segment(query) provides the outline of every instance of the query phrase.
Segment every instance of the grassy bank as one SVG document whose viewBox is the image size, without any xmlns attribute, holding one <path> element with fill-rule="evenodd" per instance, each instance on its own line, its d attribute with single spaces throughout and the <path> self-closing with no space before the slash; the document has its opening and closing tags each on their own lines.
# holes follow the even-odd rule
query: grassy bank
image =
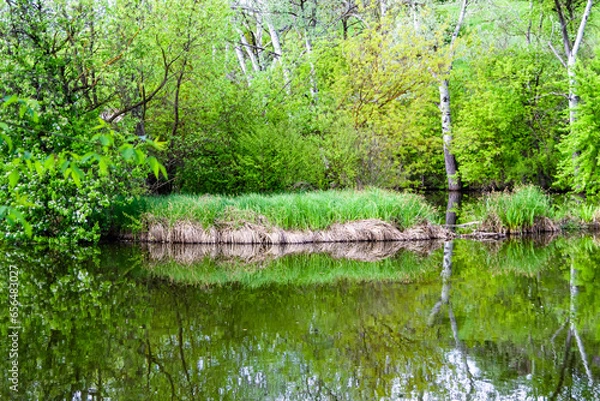
<svg viewBox="0 0 600 401">
<path fill-rule="evenodd" d="M 555 232 L 572 229 L 582 229 L 597 226 L 600 221 L 600 206 L 584 202 L 576 198 L 558 203 L 553 202 L 552 198 L 540 188 L 533 186 L 525 186 L 517 188 L 511 192 L 494 192 L 484 195 L 479 201 L 468 206 L 460 213 L 462 222 L 476 221 L 480 223 L 477 227 L 478 231 L 511 234 L 516 234 L 546 232 Z"/>
<path fill-rule="evenodd" d="M 236 197 L 176 195 L 142 198 L 128 210 L 119 210 L 121 226 L 119 230 L 144 241 L 194 243 L 289 243 L 398 240 L 446 238 L 453 235 L 443 228 L 442 213 L 428 203 L 419 195 L 399 193 L 377 189 L 362 190 L 326 191 L 269 195 L 250 194 Z M 458 229 L 458 234 L 496 233 L 503 234 L 517 234 L 543 232 L 555 232 L 565 229 L 578 229 L 597 225 L 600 220 L 600 207 L 573 201 L 556 206 L 548 194 L 536 187 L 524 186 L 509 192 L 490 193 L 459 211 L 459 223 L 470 223 Z"/>
<path fill-rule="evenodd" d="M 224 226 L 240 226 L 248 222 L 269 227 L 276 227 L 288 230 L 323 230 L 336 223 L 343 223 L 361 220 L 374 219 L 392 223 L 403 229 L 411 227 L 423 222 L 435 223 L 439 222 L 440 216 L 437 210 L 425 202 L 424 198 L 418 195 L 392 192 L 379 189 L 369 189 L 361 191 L 346 190 L 342 191 L 321 191 L 305 193 L 293 193 L 269 195 L 250 194 L 235 197 L 211 196 L 174 195 L 157 197 L 144 197 L 130 210 L 120 211 L 129 216 L 130 229 L 141 229 L 145 223 L 150 223 L 158 220 L 173 225 L 178 222 L 185 221 L 195 223 L 205 229 Z"/>
</svg>

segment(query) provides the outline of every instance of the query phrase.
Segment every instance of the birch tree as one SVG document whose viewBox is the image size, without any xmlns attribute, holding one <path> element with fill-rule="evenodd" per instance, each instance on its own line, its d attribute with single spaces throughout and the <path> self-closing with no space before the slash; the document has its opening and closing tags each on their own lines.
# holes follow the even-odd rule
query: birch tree
<svg viewBox="0 0 600 401">
<path fill-rule="evenodd" d="M 441 115 L 441 123 L 443 142 L 444 159 L 449 191 L 458 191 L 462 189 L 462 186 L 458 171 L 455 155 L 452 150 L 452 134 L 451 109 L 449 83 L 449 75 L 451 71 L 456 48 L 456 42 L 463 24 L 469 2 L 469 0 L 462 0 L 460 12 L 449 44 L 449 55 L 450 59 L 448 69 L 441 74 L 439 78 L 440 109 Z"/>
<path fill-rule="evenodd" d="M 582 145 L 576 124 L 580 98 L 577 90 L 576 73 L 575 69 L 587 24 L 593 5 L 593 0 L 587 0 L 584 9 L 579 14 L 577 5 L 574 0 L 554 0 L 554 7 L 558 20 L 558 24 L 562 46 L 562 54 L 549 40 L 548 45 L 567 72 L 568 86 L 569 133 L 563 140 L 561 144 L 564 155 L 564 159 L 561 166 L 561 174 L 563 179 L 571 184 L 571 188 L 578 192 L 589 191 L 588 185 L 589 181 L 587 171 L 582 178 L 580 172 L 581 164 L 589 161 L 587 155 L 581 158 Z M 592 167 L 597 163 L 592 162 Z"/>
<path fill-rule="evenodd" d="M 558 19 L 560 34 L 562 41 L 563 53 L 561 54 L 549 40 L 548 45 L 561 63 L 566 69 L 569 81 L 569 91 L 568 95 L 569 107 L 569 123 L 571 128 L 576 118 L 576 110 L 579 100 L 575 87 L 576 82 L 575 71 L 575 67 L 582 42 L 585 30 L 591 11 L 593 4 L 593 0 L 587 0 L 585 8 L 581 14 L 577 30 L 573 31 L 574 24 L 577 24 L 576 5 L 574 0 L 554 0 L 554 5 Z"/>
</svg>

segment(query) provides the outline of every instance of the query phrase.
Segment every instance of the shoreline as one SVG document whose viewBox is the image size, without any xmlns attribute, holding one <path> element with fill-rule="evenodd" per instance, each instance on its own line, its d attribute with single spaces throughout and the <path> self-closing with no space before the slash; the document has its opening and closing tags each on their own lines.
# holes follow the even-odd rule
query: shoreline
<svg viewBox="0 0 600 401">
<path fill-rule="evenodd" d="M 121 232 L 116 236 L 118 240 L 143 243 L 186 244 L 197 244 L 216 245 L 229 244 L 252 245 L 280 245 L 346 243 L 407 242 L 416 241 L 465 239 L 480 240 L 498 239 L 543 234 L 566 234 L 576 232 L 594 232 L 600 230 L 600 223 L 587 223 L 567 228 L 561 227 L 556 224 L 548 225 L 547 223 L 518 231 L 478 231 L 457 233 L 442 225 L 428 223 L 420 224 L 403 230 L 391 223 L 374 219 L 369 219 L 335 224 L 324 230 L 286 230 L 281 228 L 269 227 L 249 222 L 237 223 L 235 227 L 212 227 L 205 229 L 201 225 L 186 221 L 179 221 L 172 225 L 165 223 L 153 223 L 147 230 L 136 233 L 130 232 Z"/>
</svg>

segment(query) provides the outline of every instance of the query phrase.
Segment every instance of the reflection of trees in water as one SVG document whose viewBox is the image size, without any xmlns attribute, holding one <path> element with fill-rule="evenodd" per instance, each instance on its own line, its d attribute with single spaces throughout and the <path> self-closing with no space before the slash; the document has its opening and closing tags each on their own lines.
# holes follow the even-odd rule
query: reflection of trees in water
<svg viewBox="0 0 600 401">
<path fill-rule="evenodd" d="M 444 241 L 444 250 L 441 276 L 442 280 L 442 288 L 440 297 L 438 301 L 431 310 L 428 320 L 428 325 L 433 326 L 443 307 L 447 310 L 450 325 L 456 349 L 458 353 L 462 370 L 466 378 L 466 383 L 460 383 L 464 385 L 467 398 L 475 389 L 473 380 L 473 376 L 470 370 L 467 357 L 467 348 L 461 340 L 460 341 L 458 324 L 450 301 L 452 266 L 452 262 L 454 250 L 454 240 Z M 454 232 L 457 220 L 457 213 L 459 209 L 462 195 L 461 192 L 449 191 L 445 225 Z"/>
<path fill-rule="evenodd" d="M 94 394 L 95 399 L 202 400 L 211 398 L 248 399 L 358 400 L 402 398 L 448 398 L 471 391 L 471 399 L 484 399 L 487 389 L 506 399 L 524 389 L 537 396 L 563 399 L 570 393 L 581 399 L 593 399 L 598 393 L 598 367 L 591 362 L 598 353 L 598 343 L 591 340 L 600 318 L 594 315 L 599 301 L 591 295 L 597 291 L 598 246 L 561 245 L 561 251 L 572 262 L 569 269 L 524 275 L 494 273 L 494 277 L 483 276 L 481 267 L 467 267 L 464 253 L 472 249 L 455 242 L 445 244 L 444 259 L 439 251 L 432 257 L 442 266 L 441 289 L 432 274 L 418 284 L 342 282 L 320 286 L 268 285 L 255 289 L 234 285 L 201 289 L 145 279 L 143 270 L 122 273 L 143 258 L 141 251 L 83 253 L 79 259 L 42 250 L 22 250 L 10 258 L 25 269 L 21 281 L 24 298 L 24 340 L 22 380 L 25 385 L 36 382 L 23 399 L 70 400 Z M 527 337 L 512 331 L 515 327 L 531 324 Z M 477 305 L 479 297 L 490 298 L 489 305 Z M 546 311 L 530 321 L 532 311 Z M 556 263 L 557 256 L 543 259 Z M 492 326 L 497 332 L 485 333 Z"/>
<path fill-rule="evenodd" d="M 573 377 L 574 371 L 574 352 L 572 344 L 574 336 L 576 347 L 578 351 L 588 384 L 588 388 L 594 390 L 594 379 L 585 346 L 579 331 L 578 324 L 581 320 L 578 314 L 578 299 L 580 291 L 578 283 L 578 278 L 579 272 L 577 266 L 582 258 L 581 257 L 579 249 L 573 248 L 567 251 L 566 258 L 570 260 L 569 279 L 569 307 L 565 322 L 553 336 L 553 341 L 566 327 L 566 335 L 564 349 L 564 355 L 560 365 L 559 374 L 555 390 L 549 399 L 556 400 L 565 390 L 564 386 L 568 375 Z M 580 266 L 584 269 L 589 269 L 589 266 Z M 600 396 L 600 394 L 595 395 Z"/>
</svg>

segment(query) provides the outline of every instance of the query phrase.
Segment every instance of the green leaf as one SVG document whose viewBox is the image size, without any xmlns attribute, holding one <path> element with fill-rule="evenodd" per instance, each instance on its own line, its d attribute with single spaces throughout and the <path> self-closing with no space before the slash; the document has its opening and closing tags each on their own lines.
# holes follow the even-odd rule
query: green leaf
<svg viewBox="0 0 600 401">
<path fill-rule="evenodd" d="M 66 170 L 68 170 L 70 163 L 71 162 L 67 160 L 63 160 L 60 166 L 60 170 L 65 176 L 66 178 Z"/>
<path fill-rule="evenodd" d="M 165 179 L 168 179 L 168 175 L 166 169 L 164 165 L 160 164 L 159 167 L 159 168 Z"/>
<path fill-rule="evenodd" d="M 19 100 L 18 96 L 14 95 L 10 96 L 5 96 L 3 100 L 3 107 L 7 107 L 14 103 L 18 102 Z"/>
<path fill-rule="evenodd" d="M 146 158 L 146 156 L 144 152 L 139 149 L 135 149 L 135 161 L 137 165 L 143 164 Z"/>
<path fill-rule="evenodd" d="M 81 181 L 85 178 L 85 174 L 77 165 L 73 164 L 71 166 L 71 175 L 77 187 L 81 186 Z"/>
<path fill-rule="evenodd" d="M 54 155 L 50 155 L 45 159 L 44 164 L 44 168 L 47 170 L 53 171 L 55 166 L 55 160 Z"/>
<path fill-rule="evenodd" d="M 147 158 L 147 163 L 153 172 L 157 179 L 159 178 L 159 173 L 160 169 L 158 160 L 154 157 L 152 156 Z"/>
<path fill-rule="evenodd" d="M 25 104 L 21 104 L 19 108 L 19 118 L 22 119 L 28 110 L 28 106 Z"/>
<path fill-rule="evenodd" d="M 106 157 L 100 157 L 98 160 L 98 164 L 100 175 L 108 175 L 108 168 L 110 164 L 110 160 Z"/>
<path fill-rule="evenodd" d="M 18 182 L 20 178 L 20 175 L 18 170 L 17 169 L 13 169 L 10 173 L 8 179 L 9 177 L 9 187 L 11 188 L 15 187 Z"/>
<path fill-rule="evenodd" d="M 36 171 L 39 175 L 43 175 L 45 171 L 45 170 L 41 162 L 36 160 L 34 163 L 34 166 Z"/>
<path fill-rule="evenodd" d="M 165 141 L 160 141 L 160 138 L 155 139 L 157 140 L 152 140 L 146 139 L 146 143 L 158 150 L 163 150 L 166 148 L 167 144 L 167 142 Z"/>
<path fill-rule="evenodd" d="M 97 134 L 92 137 L 93 142 L 94 141 L 98 141 L 101 145 L 106 147 L 110 146 L 114 143 L 114 139 L 111 135 L 103 134 Z"/>
<path fill-rule="evenodd" d="M 131 161 L 135 156 L 135 151 L 134 147 L 130 144 L 124 144 L 119 147 L 119 151 L 124 159 L 127 161 Z"/>
<path fill-rule="evenodd" d="M 0 139 L 6 143 L 10 151 L 11 149 L 12 151 L 13 146 L 11 138 L 7 135 L 3 134 L 0 134 Z M 3 128 L 1 124 L 3 123 L 0 123 L 0 128 Z M 4 125 L 6 125 L 5 123 Z"/>
<path fill-rule="evenodd" d="M 95 158 L 97 159 L 99 155 L 97 153 L 93 152 L 89 152 L 82 156 L 80 160 L 83 164 L 84 163 L 93 158 Z"/>
<path fill-rule="evenodd" d="M 13 208 L 8 208 L 8 214 L 6 217 L 10 224 L 20 223 L 23 227 L 27 237 L 32 237 L 32 228 L 25 218 L 21 212 Z"/>
</svg>

